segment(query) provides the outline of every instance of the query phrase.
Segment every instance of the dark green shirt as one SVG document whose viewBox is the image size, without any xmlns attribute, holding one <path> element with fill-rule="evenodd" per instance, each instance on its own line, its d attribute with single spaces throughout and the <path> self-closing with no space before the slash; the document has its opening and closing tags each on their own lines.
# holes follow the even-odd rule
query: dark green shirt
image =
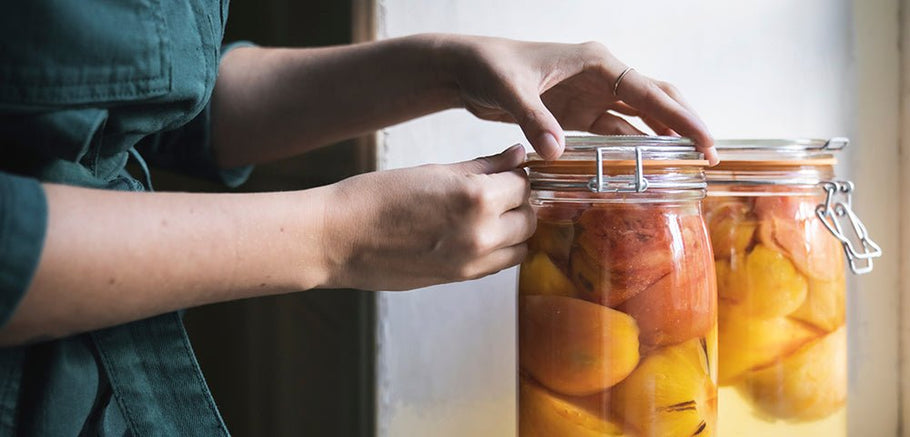
<svg viewBox="0 0 910 437">
<path fill-rule="evenodd" d="M 242 182 L 250 170 L 219 171 L 213 164 L 209 146 L 209 102 L 217 71 L 228 0 L 0 0 L 0 243 L 0 325 L 6 323 L 29 286 L 41 253 L 47 218 L 47 207 L 40 181 L 107 189 L 138 191 L 151 188 L 147 173 L 131 176 L 124 168 L 132 158 L 145 170 L 146 163 L 219 179 L 231 186 Z M 26 346 L 0 349 L 0 435 L 224 435 L 228 433 L 207 388 L 178 314 L 174 313 L 59 340 L 35 342 Z"/>
</svg>

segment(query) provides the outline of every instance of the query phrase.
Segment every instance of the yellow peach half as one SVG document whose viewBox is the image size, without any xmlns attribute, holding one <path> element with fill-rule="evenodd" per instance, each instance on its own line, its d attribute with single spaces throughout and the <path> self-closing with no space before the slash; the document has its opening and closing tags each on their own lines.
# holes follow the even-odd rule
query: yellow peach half
<svg viewBox="0 0 910 437">
<path fill-rule="evenodd" d="M 716 415 L 716 387 L 710 376 L 710 366 L 707 359 L 704 339 L 694 339 L 680 344 L 663 348 L 644 358 L 635 371 L 613 389 L 612 406 L 615 413 L 643 436 L 676 437 L 705 436 L 714 434 Z"/>
<path fill-rule="evenodd" d="M 534 234 L 528 241 L 528 245 L 529 251 L 536 252 L 541 252 L 549 255 L 551 259 L 556 260 L 563 266 L 568 262 L 570 248 L 574 237 L 574 224 L 571 222 L 549 222 L 541 220 L 537 223 L 537 228 Z"/>
<path fill-rule="evenodd" d="M 716 258 L 721 259 L 745 252 L 752 243 L 754 233 L 758 226 L 757 222 L 737 222 L 733 219 L 728 218 L 719 221 L 712 227 L 710 233 L 715 256 Z"/>
<path fill-rule="evenodd" d="M 718 337 L 719 371 L 718 381 L 720 385 L 728 385 L 734 383 L 749 370 L 768 365 L 787 355 L 813 339 L 820 337 L 822 333 L 801 322 L 792 320 L 786 317 L 777 317 L 769 319 L 761 319 L 742 314 L 722 303 L 719 307 Z"/>
<path fill-rule="evenodd" d="M 584 396 L 603 391 L 619 382 L 633 371 L 639 360 L 639 330 L 634 319 L 626 314 L 601 305 L 570 297 L 538 295 L 534 296 L 519 296 L 519 367 L 549 389 L 562 394 L 574 396 Z"/>
<path fill-rule="evenodd" d="M 715 201 L 705 203 L 705 220 L 709 230 L 715 257 L 719 259 L 725 259 L 735 255 L 745 253 L 752 242 L 758 223 L 750 216 L 751 204 L 736 198 L 711 198 Z"/>
<path fill-rule="evenodd" d="M 556 265 L 552 261 L 548 255 L 539 251 L 522 263 L 519 272 L 519 293 L 525 295 L 553 295 L 572 296 L 576 294 L 574 285 Z"/>
<path fill-rule="evenodd" d="M 826 281 L 815 279 L 810 277 L 808 283 L 808 293 L 805 301 L 797 310 L 790 314 L 790 317 L 803 321 L 826 331 L 832 331 L 843 325 L 845 321 L 846 277 L 844 273 L 843 261 L 839 259 L 840 271 L 834 279 Z"/>
<path fill-rule="evenodd" d="M 519 381 L 519 437 L 589 437 L 620 436 L 624 435 L 622 427 L 610 420 L 609 413 L 610 396 L 608 392 L 601 393 L 582 398 L 575 398 L 558 395 L 524 376 Z"/>
<path fill-rule="evenodd" d="M 771 249 L 762 244 L 757 244 L 739 269 L 732 265 L 726 275 L 720 297 L 726 301 L 732 302 L 746 314 L 760 318 L 771 318 L 786 315 L 794 311 L 802 305 L 806 298 L 808 287 L 805 277 L 798 272 L 790 260 L 780 252 Z"/>
<path fill-rule="evenodd" d="M 738 390 L 753 401 L 753 404 L 759 412 L 772 418 L 782 419 L 795 422 L 815 420 L 826 417 L 844 407 L 847 393 L 847 340 L 845 326 L 825 336 L 805 345 L 787 357 L 769 366 L 748 373 L 738 386 Z"/>
</svg>

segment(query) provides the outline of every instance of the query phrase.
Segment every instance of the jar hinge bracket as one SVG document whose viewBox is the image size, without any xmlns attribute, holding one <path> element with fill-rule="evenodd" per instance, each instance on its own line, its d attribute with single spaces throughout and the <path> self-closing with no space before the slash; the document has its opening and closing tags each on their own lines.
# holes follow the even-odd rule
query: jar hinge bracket
<svg viewBox="0 0 910 437">
<path fill-rule="evenodd" d="M 603 155 L 605 148 L 599 146 L 596 150 L 596 176 L 589 181 L 588 187 L 590 191 L 598 193 L 623 192 L 636 192 L 640 193 L 646 191 L 649 185 L 648 181 L 644 178 L 643 167 L 642 150 L 638 147 L 632 147 L 635 155 L 635 166 L 634 175 L 604 176 L 603 165 L 604 159 Z M 616 150 L 616 148 L 611 148 L 611 150 Z"/>
<path fill-rule="evenodd" d="M 873 268 L 873 259 L 882 256 L 882 248 L 870 238 L 866 227 L 852 208 L 852 193 L 854 189 L 853 183 L 848 181 L 827 181 L 822 183 L 827 194 L 824 204 L 819 205 L 816 209 L 816 214 L 828 230 L 841 242 L 852 272 L 856 274 L 863 274 L 871 272 Z M 852 239 L 844 231 L 845 227 L 842 222 L 847 222 L 852 230 Z M 859 242 L 859 249 L 854 243 Z"/>
</svg>

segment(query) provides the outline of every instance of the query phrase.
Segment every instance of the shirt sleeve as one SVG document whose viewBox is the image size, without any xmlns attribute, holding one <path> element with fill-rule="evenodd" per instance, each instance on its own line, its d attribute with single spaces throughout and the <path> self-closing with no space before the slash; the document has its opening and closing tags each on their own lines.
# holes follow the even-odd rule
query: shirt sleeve
<svg viewBox="0 0 910 437">
<path fill-rule="evenodd" d="M 44 242 L 47 224 L 47 202 L 43 188 L 37 180 L 0 172 L 0 327 L 7 323 L 27 290 L 37 268 Z"/>
<path fill-rule="evenodd" d="M 142 156 L 151 166 L 220 182 L 232 188 L 246 182 L 254 166 L 245 166 L 228 169 L 220 169 L 215 162 L 212 148 L 211 135 L 211 99 L 203 110 L 195 118 L 185 125 L 177 129 L 149 136 L 142 140 L 136 147 Z M 229 44 L 223 47 L 221 56 L 234 48 L 253 46 L 252 43 L 242 41 Z"/>
</svg>

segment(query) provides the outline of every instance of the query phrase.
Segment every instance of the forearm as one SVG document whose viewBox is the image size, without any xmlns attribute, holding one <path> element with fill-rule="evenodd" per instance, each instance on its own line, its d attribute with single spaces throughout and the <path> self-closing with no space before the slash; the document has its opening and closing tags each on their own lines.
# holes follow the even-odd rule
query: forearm
<svg viewBox="0 0 910 437">
<path fill-rule="evenodd" d="M 139 193 L 96 190 L 59 185 L 44 185 L 48 208 L 44 247 L 30 285 L 7 323 L 0 328 L 0 346 L 66 336 L 125 323 L 184 308 L 218 302 L 316 288 L 359 288 L 371 290 L 402 290 L 476 278 L 519 263 L 527 250 L 524 244 L 537 223 L 527 199 L 529 186 L 525 171 L 515 169 L 525 160 L 524 148 L 515 145 L 501 154 L 455 164 L 425 166 L 364 174 L 324 187 L 295 192 L 243 194 Z"/>
<path fill-rule="evenodd" d="M 130 193 L 94 190 L 46 184 L 49 213 L 45 245 L 37 271 L 29 289 L 9 322 L 0 332 L 0 344 L 17 344 L 35 339 L 59 337 L 141 319 L 171 311 L 210 303 L 312 288 L 324 284 L 327 273 L 322 246 L 324 191 L 319 189 L 300 192 L 253 194 Z"/>
<path fill-rule="evenodd" d="M 238 48 L 227 54 L 222 61 L 213 97 L 213 139 L 217 159 L 223 168 L 281 158 L 430 113 L 458 106 L 460 102 L 454 81 L 445 75 L 440 64 L 447 62 L 441 54 L 442 37 L 430 35 L 409 37 L 356 45 L 309 49 Z"/>
</svg>

